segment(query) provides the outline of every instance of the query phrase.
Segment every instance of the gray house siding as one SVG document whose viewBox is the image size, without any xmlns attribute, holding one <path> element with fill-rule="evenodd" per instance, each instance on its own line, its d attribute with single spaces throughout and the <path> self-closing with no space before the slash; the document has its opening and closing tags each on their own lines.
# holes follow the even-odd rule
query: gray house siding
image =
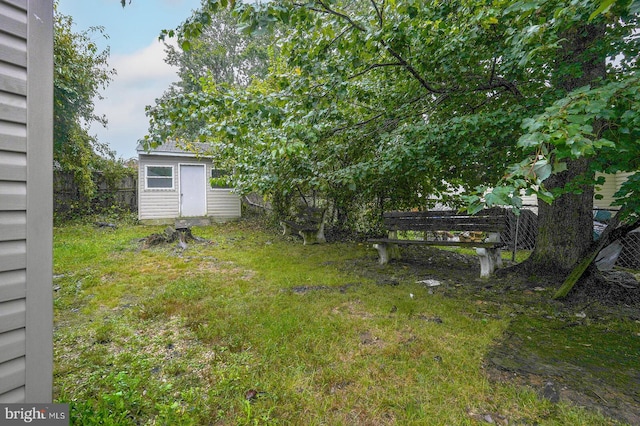
<svg viewBox="0 0 640 426">
<path fill-rule="evenodd" d="M 207 205 L 208 215 L 212 217 L 214 220 L 223 221 L 240 217 L 241 213 L 241 202 L 239 197 L 231 192 L 227 189 L 212 188 L 208 188 L 207 201 Z M 208 170 L 208 176 L 210 176 L 210 170 Z"/>
<path fill-rule="evenodd" d="M 180 206 L 180 165 L 204 165 L 207 179 L 207 189 L 203 195 L 206 199 L 206 216 L 216 221 L 224 221 L 239 218 L 241 214 L 241 199 L 229 189 L 221 188 L 211 188 L 208 182 L 213 166 L 210 160 L 190 155 L 146 154 L 140 153 L 138 166 L 139 170 L 139 182 L 138 217 L 142 222 L 155 223 L 167 222 L 177 218 L 181 217 Z M 147 171 L 149 166 L 169 166 L 173 168 L 173 186 L 171 189 L 147 188 Z"/>
<path fill-rule="evenodd" d="M 613 174 L 606 174 L 596 173 L 597 178 L 601 176 L 605 178 L 605 183 L 601 185 L 596 186 L 594 199 L 593 201 L 594 209 L 604 209 L 617 210 L 621 207 L 612 205 L 612 204 L 616 199 L 613 195 L 620 189 L 622 185 L 634 172 L 621 172 Z M 527 196 L 522 196 L 524 206 L 535 206 L 533 210 L 537 215 L 537 207 L 538 203 L 537 196 L 535 194 Z"/>
<path fill-rule="evenodd" d="M 52 294 L 52 197 L 53 69 L 53 6 L 51 0 L 0 0 L 0 402 L 50 402 L 52 398 L 52 330 L 53 313 Z"/>
<path fill-rule="evenodd" d="M 604 176 L 606 180 L 604 184 L 596 188 L 596 193 L 603 197 L 600 199 L 594 199 L 594 207 L 605 209 L 608 208 L 619 209 L 619 206 L 612 206 L 612 204 L 615 200 L 614 194 L 620 189 L 622 185 L 634 172 L 622 172 L 614 174 L 597 174 L 597 176 Z"/>
</svg>

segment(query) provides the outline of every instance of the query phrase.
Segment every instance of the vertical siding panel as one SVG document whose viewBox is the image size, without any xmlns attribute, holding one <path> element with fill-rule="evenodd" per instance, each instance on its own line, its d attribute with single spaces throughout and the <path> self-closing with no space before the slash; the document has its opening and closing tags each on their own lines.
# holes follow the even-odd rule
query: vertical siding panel
<svg viewBox="0 0 640 426">
<path fill-rule="evenodd" d="M 24 125 L 8 122 L 0 121 L 0 151 L 11 152 L 17 152 L 26 153 L 26 128 Z M 4 78 L 4 76 L 0 69 L 0 76 Z"/>
<path fill-rule="evenodd" d="M 25 396 L 26 402 L 52 402 L 53 364 L 53 297 L 52 293 L 53 199 L 53 6 L 52 0 L 28 0 L 28 9 L 27 104 L 28 117 L 27 126 L 28 189 L 27 194 L 27 261 L 26 276 L 27 280 L 26 299 L 26 359 Z"/>
<path fill-rule="evenodd" d="M 24 211 L 26 208 L 26 182 L 20 182 L 0 180 L 0 205 L 4 211 Z"/>
<path fill-rule="evenodd" d="M 53 111 L 53 0 L 0 0 L 0 300 L 0 402 L 50 402 L 52 397 L 52 240 L 51 183 Z"/>
<path fill-rule="evenodd" d="M 26 295 L 27 291 L 26 268 L 26 251 L 27 223 L 26 219 L 27 187 L 26 131 L 28 117 L 27 108 L 27 21 L 26 0 L 0 0 L 0 94 L 0 402 L 7 403 L 25 402 L 26 368 Z"/>
</svg>

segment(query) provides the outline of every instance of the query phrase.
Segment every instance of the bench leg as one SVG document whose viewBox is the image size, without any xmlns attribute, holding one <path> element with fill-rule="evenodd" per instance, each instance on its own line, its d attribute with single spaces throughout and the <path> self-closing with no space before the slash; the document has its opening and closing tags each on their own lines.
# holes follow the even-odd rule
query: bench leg
<svg viewBox="0 0 640 426">
<path fill-rule="evenodd" d="M 377 243 L 372 246 L 377 249 L 379 256 L 379 264 L 383 265 L 388 263 L 392 259 L 400 259 L 400 254 L 398 245 L 396 244 Z"/>
<path fill-rule="evenodd" d="M 316 236 L 318 243 L 326 243 L 326 239 L 324 233 L 324 221 L 320 226 L 319 230 L 317 232 L 317 236 Z"/>
<path fill-rule="evenodd" d="M 497 249 L 491 249 L 490 253 L 494 256 L 494 260 L 496 269 L 502 268 L 503 266 L 503 262 L 501 254 L 501 249 L 499 248 L 495 248 Z"/>
<path fill-rule="evenodd" d="M 498 268 L 502 266 L 502 260 L 499 248 L 476 248 L 476 252 L 479 258 L 481 270 L 480 276 L 483 278 L 489 277 Z"/>
<path fill-rule="evenodd" d="M 303 245 L 308 245 L 325 243 L 326 241 L 323 234 L 318 231 L 314 230 L 300 230 L 298 235 L 301 235 L 303 239 Z"/>
<path fill-rule="evenodd" d="M 283 229 L 283 234 L 284 236 L 293 234 L 293 230 L 288 224 L 284 222 L 280 222 L 281 225 Z"/>
<path fill-rule="evenodd" d="M 389 261 L 388 245 L 383 243 L 377 243 L 379 244 L 374 244 L 373 247 L 377 249 L 379 256 L 379 264 L 383 265 L 388 263 Z"/>
</svg>

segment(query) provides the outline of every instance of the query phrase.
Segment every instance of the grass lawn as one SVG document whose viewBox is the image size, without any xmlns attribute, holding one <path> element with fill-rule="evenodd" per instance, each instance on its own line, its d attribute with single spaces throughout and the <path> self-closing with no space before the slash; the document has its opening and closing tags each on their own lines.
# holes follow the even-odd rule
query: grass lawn
<svg viewBox="0 0 640 426">
<path fill-rule="evenodd" d="M 55 344 L 54 390 L 56 402 L 70 402 L 73 424 L 154 425 L 388 425 L 473 425 L 477 424 L 542 425 L 605 425 L 618 424 L 594 411 L 563 403 L 551 403 L 530 387 L 488 380 L 483 360 L 512 324 L 525 318 L 520 305 L 483 302 L 476 293 L 439 291 L 418 282 L 419 278 L 397 265 L 377 266 L 377 252 L 366 244 L 342 243 L 308 246 L 248 221 L 193 229 L 193 234 L 211 241 L 207 243 L 190 243 L 186 250 L 174 245 L 142 249 L 139 240 L 164 228 L 124 225 L 115 230 L 81 225 L 54 228 Z M 356 266 L 367 264 L 375 273 L 399 271 L 391 284 L 384 284 Z"/>
</svg>

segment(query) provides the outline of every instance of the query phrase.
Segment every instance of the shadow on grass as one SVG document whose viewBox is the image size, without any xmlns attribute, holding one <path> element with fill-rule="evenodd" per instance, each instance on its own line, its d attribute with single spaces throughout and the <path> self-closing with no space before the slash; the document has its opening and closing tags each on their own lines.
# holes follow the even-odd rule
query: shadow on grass
<svg viewBox="0 0 640 426">
<path fill-rule="evenodd" d="M 543 397 L 553 402 L 566 401 L 599 411 L 609 417 L 631 424 L 640 424 L 640 303 L 640 289 L 628 286 L 621 290 L 615 283 L 609 288 L 600 283 L 586 282 L 564 301 L 551 300 L 555 290 L 560 284 L 536 278 L 504 275 L 486 280 L 477 278 L 477 259 L 473 256 L 432 248 L 411 248 L 403 250 L 403 259 L 386 267 L 372 267 L 363 263 L 359 265 L 364 273 L 381 284 L 394 284 L 408 279 L 429 277 L 442 283 L 430 291 L 450 297 L 466 300 L 468 308 L 474 314 L 495 316 L 507 310 L 512 319 L 502 338 L 491 350 L 485 359 L 485 370 L 492 381 L 511 382 L 532 387 Z M 612 297 L 613 292 L 626 292 L 620 297 Z"/>
</svg>

